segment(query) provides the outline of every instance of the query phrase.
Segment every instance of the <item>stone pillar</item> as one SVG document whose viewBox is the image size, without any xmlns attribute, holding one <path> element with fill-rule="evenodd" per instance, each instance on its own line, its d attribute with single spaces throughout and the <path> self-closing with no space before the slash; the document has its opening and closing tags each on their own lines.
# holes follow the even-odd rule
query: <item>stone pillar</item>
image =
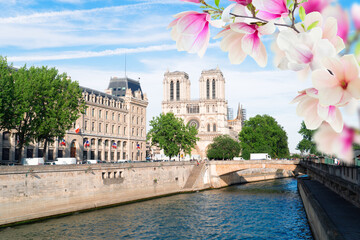
<svg viewBox="0 0 360 240">
<path fill-rule="evenodd" d="M 112 147 L 112 143 L 109 139 L 108 153 L 108 159 L 105 160 L 108 162 L 112 161 L 111 160 L 111 155 Z"/>
<path fill-rule="evenodd" d="M 101 155 L 101 159 L 106 161 L 105 156 L 105 140 L 106 142 L 105 138 L 102 142 L 102 148 Z"/>
<path fill-rule="evenodd" d="M 123 160 L 123 141 L 120 141 L 120 147 L 119 145 L 120 149 L 120 158 L 119 159 Z"/>
<path fill-rule="evenodd" d="M 99 149 L 98 142 L 98 138 L 96 138 L 95 141 L 95 157 L 94 155 L 95 159 L 99 159 L 98 153 Z"/>
<path fill-rule="evenodd" d="M 90 147 L 87 148 L 88 152 L 87 150 L 87 159 L 90 159 L 91 155 L 91 146 L 90 144 Z M 89 141 L 90 143 L 91 144 L 91 138 Z"/>
<path fill-rule="evenodd" d="M 13 134 L 11 134 L 10 137 L 10 146 L 9 157 L 9 161 L 13 161 L 15 160 L 15 156 L 16 140 L 16 136 Z"/>
<path fill-rule="evenodd" d="M 54 159 L 55 161 L 58 157 L 59 142 L 59 139 L 56 139 L 54 143 L 55 145 L 54 149 L 55 153 L 55 158 Z"/>
<path fill-rule="evenodd" d="M 45 161 L 49 160 L 48 159 L 48 152 L 49 146 L 49 142 L 48 142 L 45 150 L 44 153 L 43 153 L 45 157 Z"/>
<path fill-rule="evenodd" d="M 2 156 L 3 142 L 3 133 L 5 132 L 0 132 L 0 161 L 2 161 Z"/>
</svg>

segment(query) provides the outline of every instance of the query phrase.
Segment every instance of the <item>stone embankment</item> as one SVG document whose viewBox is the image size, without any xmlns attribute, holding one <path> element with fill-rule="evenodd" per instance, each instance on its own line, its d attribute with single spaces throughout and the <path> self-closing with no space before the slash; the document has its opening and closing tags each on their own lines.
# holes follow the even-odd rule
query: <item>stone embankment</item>
<svg viewBox="0 0 360 240">
<path fill-rule="evenodd" d="M 305 168 L 309 177 L 305 179 L 298 179 L 298 189 L 304 205 L 310 226 L 314 235 L 315 239 L 360 239 L 360 187 L 360 171 L 357 167 L 333 165 L 319 163 L 306 161 L 299 164 Z"/>
<path fill-rule="evenodd" d="M 212 161 L 207 163 L 181 162 L 133 163 L 113 164 L 105 164 L 42 166 L 0 166 L 0 226 L 17 223 L 81 211 L 137 201 L 173 194 L 222 187 L 240 183 L 292 176 L 296 171 L 297 163 L 290 161 Z"/>
</svg>

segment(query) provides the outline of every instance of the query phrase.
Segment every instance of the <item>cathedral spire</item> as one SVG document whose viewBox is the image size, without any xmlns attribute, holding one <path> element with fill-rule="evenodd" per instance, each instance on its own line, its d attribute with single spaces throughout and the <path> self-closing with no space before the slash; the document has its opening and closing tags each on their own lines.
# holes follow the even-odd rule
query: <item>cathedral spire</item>
<svg viewBox="0 0 360 240">
<path fill-rule="evenodd" d="M 238 105 L 237 115 L 236 119 L 239 120 L 241 119 L 241 107 L 239 102 Z"/>
</svg>

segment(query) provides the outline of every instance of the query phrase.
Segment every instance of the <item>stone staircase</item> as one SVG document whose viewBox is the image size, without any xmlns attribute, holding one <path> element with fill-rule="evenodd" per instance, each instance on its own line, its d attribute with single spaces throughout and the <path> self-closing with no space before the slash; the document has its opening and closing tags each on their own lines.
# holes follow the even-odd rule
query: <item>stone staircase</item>
<svg viewBox="0 0 360 240">
<path fill-rule="evenodd" d="M 200 163 L 199 165 L 195 165 L 191 172 L 189 177 L 183 188 L 184 189 L 192 189 L 197 180 L 202 172 L 203 169 L 205 165 L 205 163 Z"/>
</svg>

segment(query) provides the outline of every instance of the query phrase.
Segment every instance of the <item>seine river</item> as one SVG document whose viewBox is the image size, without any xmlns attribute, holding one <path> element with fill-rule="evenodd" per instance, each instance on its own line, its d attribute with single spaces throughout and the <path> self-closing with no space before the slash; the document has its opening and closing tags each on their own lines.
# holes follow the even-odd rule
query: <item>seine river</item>
<svg viewBox="0 0 360 240">
<path fill-rule="evenodd" d="M 296 180 L 288 178 L 263 182 L 244 184 L 216 190 L 205 191 L 191 194 L 183 194 L 162 198 L 101 210 L 83 213 L 55 219 L 0 230 L 0 239 L 257 239 L 313 239 L 297 189 Z"/>
</svg>

